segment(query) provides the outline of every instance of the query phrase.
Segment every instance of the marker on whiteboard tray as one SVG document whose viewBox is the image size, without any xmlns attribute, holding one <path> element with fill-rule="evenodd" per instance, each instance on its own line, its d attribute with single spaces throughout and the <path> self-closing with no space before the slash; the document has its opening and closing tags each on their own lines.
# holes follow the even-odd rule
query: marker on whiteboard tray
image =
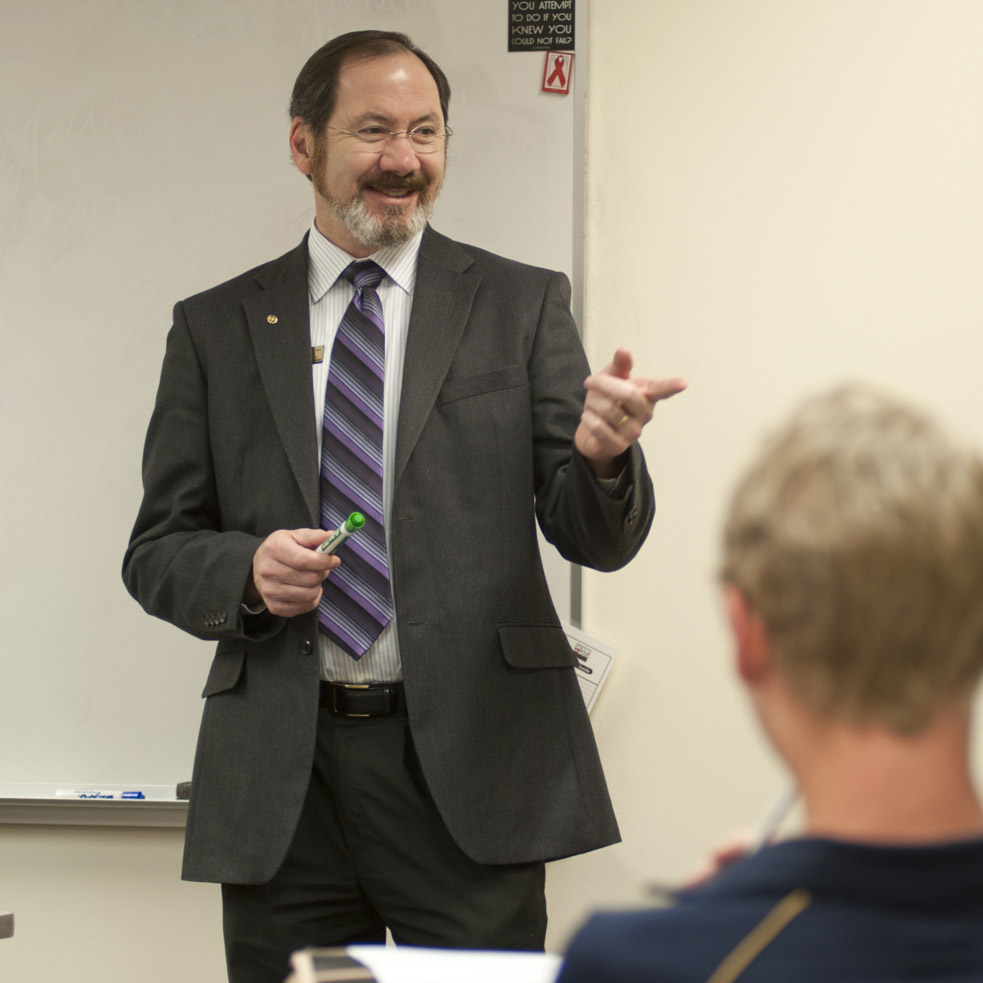
<svg viewBox="0 0 983 983">
<path fill-rule="evenodd" d="M 366 521 L 364 515 L 359 512 L 353 512 L 343 524 L 316 548 L 318 552 L 329 554 L 333 553 L 340 546 L 355 532 L 363 527 Z"/>
<path fill-rule="evenodd" d="M 137 790 L 109 790 L 92 788 L 90 789 L 76 789 L 56 790 L 55 798 L 85 800 L 145 800 L 144 792 Z"/>
</svg>

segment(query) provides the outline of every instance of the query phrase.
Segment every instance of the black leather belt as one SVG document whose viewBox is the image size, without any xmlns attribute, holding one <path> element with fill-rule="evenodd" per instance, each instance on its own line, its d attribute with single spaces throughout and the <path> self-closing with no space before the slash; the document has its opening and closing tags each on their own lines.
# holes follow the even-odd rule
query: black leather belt
<svg viewBox="0 0 983 983">
<path fill-rule="evenodd" d="M 380 684 L 343 684 L 321 680 L 320 685 L 319 704 L 321 708 L 326 709 L 334 716 L 357 718 L 387 717 L 395 715 L 405 708 L 403 684 L 399 682 Z"/>
</svg>

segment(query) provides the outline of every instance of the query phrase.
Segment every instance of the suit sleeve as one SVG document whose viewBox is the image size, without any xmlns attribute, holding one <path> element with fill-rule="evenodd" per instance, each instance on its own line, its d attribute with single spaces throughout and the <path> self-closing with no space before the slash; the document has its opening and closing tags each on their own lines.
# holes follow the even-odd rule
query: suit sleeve
<svg viewBox="0 0 983 983">
<path fill-rule="evenodd" d="M 583 383 L 590 370 L 570 312 L 570 287 L 566 276 L 554 274 L 545 293 L 529 369 L 532 393 L 537 518 L 544 535 L 568 561 L 601 570 L 615 570 L 627 564 L 641 548 L 651 526 L 655 509 L 653 488 L 640 447 L 635 443 L 627 453 L 624 473 L 609 492 L 595 477 L 591 466 L 573 446 L 573 439 L 582 411 L 585 393 Z"/>
<path fill-rule="evenodd" d="M 241 531 L 223 529 L 210 437 L 207 374 L 195 346 L 182 303 L 176 306 L 168 340 L 156 402 L 147 435 L 143 460 L 144 495 L 123 563 L 123 578 L 128 590 L 145 610 L 201 638 L 265 638 L 279 630 L 283 621 L 267 614 L 243 616 L 240 605 L 255 553 L 263 538 Z"/>
</svg>

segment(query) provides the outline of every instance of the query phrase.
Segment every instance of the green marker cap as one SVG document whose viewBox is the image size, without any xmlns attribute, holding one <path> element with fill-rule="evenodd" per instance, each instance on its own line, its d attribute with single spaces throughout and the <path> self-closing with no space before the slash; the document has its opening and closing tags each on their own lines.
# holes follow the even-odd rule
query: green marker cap
<svg viewBox="0 0 983 983">
<path fill-rule="evenodd" d="M 346 521 L 345 526 L 349 532 L 353 532 L 361 528 L 365 525 L 365 518 L 363 514 L 359 512 L 352 512 Z"/>
</svg>

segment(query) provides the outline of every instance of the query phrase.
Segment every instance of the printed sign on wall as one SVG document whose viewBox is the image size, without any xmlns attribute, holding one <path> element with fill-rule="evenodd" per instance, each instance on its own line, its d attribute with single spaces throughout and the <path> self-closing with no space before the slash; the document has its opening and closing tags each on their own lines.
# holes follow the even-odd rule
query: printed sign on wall
<svg viewBox="0 0 983 983">
<path fill-rule="evenodd" d="M 541 50 L 546 49 L 573 50 L 575 46 L 574 22 L 575 0 L 508 0 L 509 15 L 509 51 Z"/>
</svg>

